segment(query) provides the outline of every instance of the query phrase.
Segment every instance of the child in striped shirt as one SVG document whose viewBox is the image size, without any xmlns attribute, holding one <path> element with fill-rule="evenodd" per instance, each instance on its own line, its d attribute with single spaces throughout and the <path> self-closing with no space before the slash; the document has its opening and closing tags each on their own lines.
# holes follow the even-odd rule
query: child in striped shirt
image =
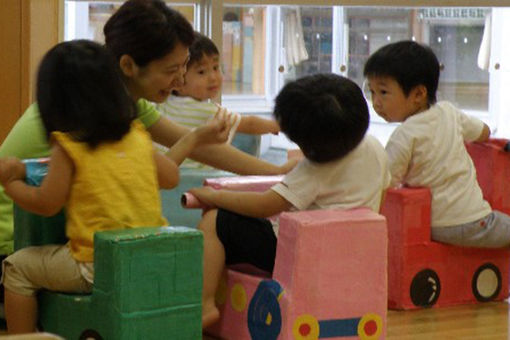
<svg viewBox="0 0 510 340">
<path fill-rule="evenodd" d="M 243 133 L 257 135 L 269 133 L 277 134 L 280 130 L 276 121 L 255 116 L 242 115 L 230 112 L 212 101 L 221 91 L 223 79 L 220 64 L 220 57 L 219 52 L 213 41 L 204 35 L 195 31 L 195 39 L 189 50 L 190 54 L 186 72 L 184 76 L 184 85 L 174 92 L 166 102 L 157 105 L 158 111 L 169 116 L 171 120 L 184 126 L 192 128 L 202 125 L 217 114 L 230 116 L 232 127 L 228 142 L 230 143 L 236 131 Z M 183 165 L 189 167 L 196 167 L 200 164 L 187 159 Z"/>
</svg>

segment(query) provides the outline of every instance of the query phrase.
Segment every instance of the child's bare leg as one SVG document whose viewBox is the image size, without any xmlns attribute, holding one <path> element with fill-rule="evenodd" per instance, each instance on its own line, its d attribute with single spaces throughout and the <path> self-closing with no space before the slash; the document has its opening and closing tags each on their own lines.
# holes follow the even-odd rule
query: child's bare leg
<svg viewBox="0 0 510 340">
<path fill-rule="evenodd" d="M 204 328 L 216 322 L 219 318 L 219 311 L 215 304 L 215 296 L 225 265 L 225 251 L 223 245 L 217 236 L 216 229 L 216 224 L 217 210 L 209 210 L 203 217 L 199 224 L 198 228 L 203 231 L 204 241 L 203 279 L 203 298 L 202 327 Z"/>
<path fill-rule="evenodd" d="M 31 333 L 36 331 L 37 313 L 37 301 L 35 296 L 29 296 L 21 295 L 5 289 L 5 313 L 7 325 L 7 330 L 9 334 Z"/>
</svg>

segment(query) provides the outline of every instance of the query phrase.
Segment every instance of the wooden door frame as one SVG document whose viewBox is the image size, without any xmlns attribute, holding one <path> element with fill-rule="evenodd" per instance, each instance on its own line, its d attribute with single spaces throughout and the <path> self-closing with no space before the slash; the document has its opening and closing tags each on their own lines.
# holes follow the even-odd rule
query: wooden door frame
<svg viewBox="0 0 510 340">
<path fill-rule="evenodd" d="M 4 140 L 11 128 L 25 110 L 34 100 L 34 83 L 38 65 L 45 52 L 63 38 L 63 16 L 64 0 L 2 0 L 2 5 L 0 9 L 0 119 L 0 143 Z"/>
</svg>

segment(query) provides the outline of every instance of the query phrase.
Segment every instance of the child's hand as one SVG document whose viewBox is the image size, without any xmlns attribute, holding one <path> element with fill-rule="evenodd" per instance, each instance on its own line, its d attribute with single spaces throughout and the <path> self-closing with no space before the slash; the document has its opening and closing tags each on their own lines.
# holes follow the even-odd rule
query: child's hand
<svg viewBox="0 0 510 340">
<path fill-rule="evenodd" d="M 293 158 L 291 159 L 289 159 L 286 163 L 279 167 L 281 171 L 280 174 L 285 174 L 289 172 L 296 166 L 299 161 L 299 159 Z"/>
<path fill-rule="evenodd" d="M 204 186 L 206 187 L 199 187 L 190 189 L 189 192 L 195 196 L 201 203 L 207 206 L 214 207 L 215 207 L 214 200 L 214 196 L 216 192 L 216 190 L 215 190 L 210 187 Z"/>
<path fill-rule="evenodd" d="M 6 186 L 11 181 L 24 179 L 26 175 L 25 165 L 21 161 L 16 158 L 12 157 L 0 159 L 0 182 L 2 186 Z"/>
<path fill-rule="evenodd" d="M 225 120 L 231 125 L 229 133 L 227 139 L 226 143 L 230 144 L 232 140 L 241 121 L 241 117 L 239 114 L 235 114 L 231 112 L 225 108 L 216 103 L 217 104 L 215 104 L 218 109 L 216 113 L 213 118 L 214 119 Z"/>
<path fill-rule="evenodd" d="M 228 139 L 230 131 L 232 126 L 226 115 L 217 114 L 205 124 L 194 129 L 192 132 L 195 136 L 197 140 L 197 145 L 208 144 L 225 143 Z"/>
</svg>

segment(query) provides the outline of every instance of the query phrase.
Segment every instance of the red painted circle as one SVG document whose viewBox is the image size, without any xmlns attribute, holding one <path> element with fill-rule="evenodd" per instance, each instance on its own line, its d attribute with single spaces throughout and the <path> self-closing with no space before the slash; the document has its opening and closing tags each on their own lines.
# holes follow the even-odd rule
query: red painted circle
<svg viewBox="0 0 510 340">
<path fill-rule="evenodd" d="M 299 328 L 299 333 L 303 336 L 305 336 L 309 334 L 311 330 L 311 328 L 309 324 L 302 324 Z"/>
<path fill-rule="evenodd" d="M 369 321 L 367 321 L 364 326 L 364 330 L 366 335 L 370 336 L 376 333 L 377 329 L 377 324 L 374 319 Z"/>
</svg>

